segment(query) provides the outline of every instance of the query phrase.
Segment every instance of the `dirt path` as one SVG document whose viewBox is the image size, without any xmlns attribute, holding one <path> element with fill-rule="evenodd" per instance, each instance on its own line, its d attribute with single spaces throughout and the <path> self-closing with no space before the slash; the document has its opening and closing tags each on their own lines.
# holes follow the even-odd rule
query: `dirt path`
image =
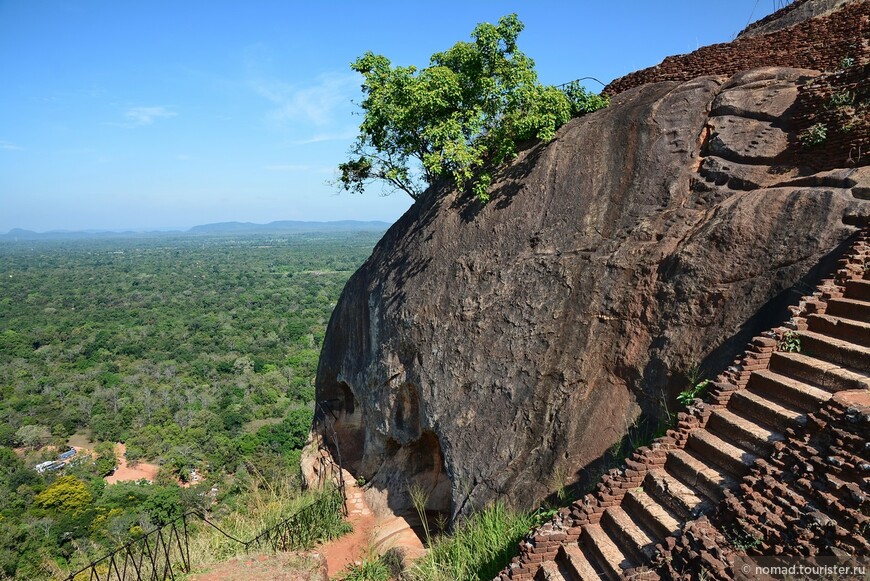
<svg viewBox="0 0 870 581">
<path fill-rule="evenodd" d="M 321 546 L 318 550 L 326 559 L 329 577 L 333 578 L 346 569 L 348 565 L 365 558 L 372 545 L 372 537 L 377 520 L 366 502 L 364 492 L 354 483 L 350 483 L 347 488 L 348 520 L 353 527 L 352 532 L 340 538 Z"/>
<path fill-rule="evenodd" d="M 374 556 L 389 548 L 397 547 L 413 558 L 425 552 L 422 545 L 404 518 L 393 516 L 380 520 L 369 507 L 363 490 L 353 483 L 347 487 L 348 520 L 354 528 L 352 532 L 338 539 L 321 545 L 306 554 L 280 553 L 276 555 L 250 555 L 236 558 L 211 566 L 206 570 L 191 576 L 191 581 L 278 581 L 291 580 L 296 581 L 322 579 L 324 569 L 330 579 L 340 579 L 352 564 Z"/>
<path fill-rule="evenodd" d="M 191 574 L 187 579 L 191 581 L 320 581 L 324 579 L 325 567 L 322 556 L 315 552 L 298 554 L 290 553 L 281 553 L 274 555 L 251 555 L 234 558 L 212 566 L 206 571 Z"/>
<path fill-rule="evenodd" d="M 113 474 L 109 475 L 105 479 L 108 484 L 112 484 L 125 481 L 135 481 L 143 479 L 149 482 L 153 482 L 159 469 L 157 465 L 146 463 L 139 463 L 134 467 L 130 466 L 127 461 L 125 455 L 126 449 L 125 445 L 118 442 L 115 446 L 115 451 L 118 458 L 118 467 Z"/>
</svg>

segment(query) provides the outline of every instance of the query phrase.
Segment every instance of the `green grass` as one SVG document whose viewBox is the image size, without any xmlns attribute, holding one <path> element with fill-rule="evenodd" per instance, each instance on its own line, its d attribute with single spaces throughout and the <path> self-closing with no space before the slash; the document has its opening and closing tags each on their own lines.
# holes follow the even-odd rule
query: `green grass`
<svg viewBox="0 0 870 581">
<path fill-rule="evenodd" d="M 457 525 L 452 534 L 435 538 L 427 555 L 416 562 L 406 576 L 413 581 L 454 581 L 491 580 L 499 572 L 515 553 L 517 544 L 532 528 L 539 524 L 536 514 L 510 510 L 501 502 L 497 502 L 489 507 L 475 514 L 466 521 Z"/>
<path fill-rule="evenodd" d="M 389 567 L 382 559 L 378 558 L 371 559 L 367 558 L 362 560 L 359 564 L 353 564 L 348 567 L 348 572 L 339 577 L 343 581 L 389 581 L 393 578 Z"/>
<path fill-rule="evenodd" d="M 312 491 L 300 492 L 291 482 L 278 482 L 266 488 L 254 486 L 245 497 L 245 504 L 235 511 L 214 523 L 232 537 L 245 541 L 251 540 L 265 530 L 277 524 L 292 514 L 299 512 L 305 519 L 299 525 L 306 533 L 299 548 L 310 548 L 319 542 L 336 538 L 351 531 L 351 526 L 343 520 L 340 510 L 340 497 L 337 491 Z M 244 554 L 244 546 L 226 536 L 214 528 L 197 522 L 190 538 L 190 552 L 194 567 L 223 561 Z M 267 544 L 251 547 L 255 553 L 270 553 L 272 549 Z M 317 510 L 308 510 L 300 512 L 303 508 L 316 504 Z"/>
</svg>

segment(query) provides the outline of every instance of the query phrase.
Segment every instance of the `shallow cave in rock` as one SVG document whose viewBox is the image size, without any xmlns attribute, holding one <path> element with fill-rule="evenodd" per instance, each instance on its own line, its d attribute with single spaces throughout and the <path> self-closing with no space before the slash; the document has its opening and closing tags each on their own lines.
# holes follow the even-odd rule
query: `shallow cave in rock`
<svg viewBox="0 0 870 581">
<path fill-rule="evenodd" d="M 365 430 L 363 415 L 358 405 L 354 393 L 346 382 L 337 382 L 322 391 L 322 397 L 318 400 L 315 420 L 320 426 L 320 430 L 335 460 L 352 473 L 356 473 L 359 469 L 364 452 Z"/>
</svg>

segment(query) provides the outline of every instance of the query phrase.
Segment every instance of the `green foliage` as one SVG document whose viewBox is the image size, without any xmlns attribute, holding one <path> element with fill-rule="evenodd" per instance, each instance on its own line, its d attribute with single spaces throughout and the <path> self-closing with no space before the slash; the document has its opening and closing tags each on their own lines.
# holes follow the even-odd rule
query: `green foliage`
<svg viewBox="0 0 870 581">
<path fill-rule="evenodd" d="M 95 446 L 94 451 L 97 456 L 95 463 L 95 468 L 97 475 L 102 476 L 108 475 L 116 468 L 118 461 L 115 451 L 114 442 L 102 442 Z"/>
<path fill-rule="evenodd" d="M 571 115 L 573 117 L 578 117 L 598 110 L 609 106 L 610 102 L 609 97 L 588 91 L 579 81 L 573 81 L 559 87 L 569 100 Z"/>
<path fill-rule="evenodd" d="M 0 243 L 0 462 L 0 578 L 44 579 L 50 575 L 42 568 L 46 560 L 86 563 L 190 507 L 207 508 L 220 520 L 242 511 L 252 532 L 287 516 L 289 508 L 302 502 L 297 483 L 299 450 L 310 428 L 314 373 L 329 316 L 347 279 L 369 254 L 380 233 L 332 233 L 272 236 L 123 239 L 54 242 Z M 72 433 L 96 441 L 95 460 L 81 453 L 60 472 L 39 474 L 31 467 L 37 462 L 56 458 L 57 450 L 28 451 L 24 461 L 4 445 L 59 445 Z M 101 476 L 116 466 L 112 441 L 126 442 L 128 461 L 147 460 L 162 464 L 158 484 L 121 483 L 106 486 Z M 180 490 L 175 479 L 186 476 L 196 467 L 209 483 Z M 260 511 L 265 486 L 275 490 L 284 482 L 289 489 Z M 344 525 L 334 515 L 324 519 L 335 535 Z M 249 435 L 254 438 L 251 455 L 240 450 Z M 208 493 L 214 483 L 220 491 L 214 505 Z"/>
<path fill-rule="evenodd" d="M 738 521 L 730 526 L 723 527 L 726 539 L 737 549 L 743 552 L 747 552 L 759 546 L 765 540 L 761 536 L 748 530 L 747 524 L 739 518 Z"/>
<path fill-rule="evenodd" d="M 37 448 L 46 444 L 51 438 L 51 431 L 47 426 L 35 424 L 21 426 L 15 433 L 15 441 L 26 447 Z"/>
<path fill-rule="evenodd" d="M 307 409 L 295 409 L 289 412 L 288 416 L 278 424 L 266 425 L 259 428 L 255 434 L 245 434 L 240 441 L 240 449 L 243 454 L 252 454 L 258 451 L 269 450 L 277 454 L 288 455 L 294 450 L 302 449 L 306 441 L 313 421 L 313 410 Z"/>
<path fill-rule="evenodd" d="M 479 200 L 487 201 L 492 169 L 516 155 L 518 143 L 531 139 L 552 140 L 557 128 L 592 105 L 592 99 L 583 98 L 576 86 L 570 96 L 555 87 L 539 84 L 532 60 L 517 48 L 517 39 L 524 26 L 513 13 L 501 18 L 497 25 L 482 22 L 472 32 L 472 42 L 459 42 L 446 51 L 433 54 L 427 68 L 393 66 L 386 57 L 368 52 L 354 62 L 350 68 L 363 75 L 363 120 L 357 140 L 350 152 L 351 159 L 339 165 L 339 185 L 346 190 L 361 193 L 371 181 L 383 182 L 391 191 L 402 190 L 416 200 L 427 187 L 445 179 L 460 189 L 470 189 Z"/>
<path fill-rule="evenodd" d="M 710 384 L 710 380 L 706 379 L 693 385 L 689 388 L 681 392 L 676 396 L 679 403 L 685 406 L 691 405 L 695 399 L 703 396 Z"/>
<path fill-rule="evenodd" d="M 426 505 L 429 499 L 429 493 L 421 485 L 414 483 L 409 486 L 408 491 L 410 498 L 424 529 L 425 541 L 427 545 L 431 544 L 431 537 L 429 523 L 426 511 Z"/>
<path fill-rule="evenodd" d="M 518 543 L 537 522 L 534 514 L 510 511 L 499 501 L 491 506 L 471 516 L 467 521 L 457 524 L 452 534 L 434 539 L 429 552 L 416 562 L 408 574 L 409 579 L 416 581 L 433 581 L 493 579 L 514 554 Z"/>
<path fill-rule="evenodd" d="M 36 504 L 42 507 L 56 510 L 65 513 L 77 513 L 92 503 L 93 497 L 84 482 L 73 476 L 62 476 L 35 497 Z"/>
<path fill-rule="evenodd" d="M 855 58 L 848 56 L 840 60 L 839 66 L 840 70 L 844 70 L 850 68 L 855 65 Z"/>
<path fill-rule="evenodd" d="M 798 353 L 801 351 L 801 344 L 800 335 L 794 331 L 789 330 L 784 332 L 777 344 L 777 349 L 780 351 Z"/>
<path fill-rule="evenodd" d="M 388 564 L 383 559 L 376 557 L 370 556 L 364 558 L 357 563 L 350 564 L 347 568 L 347 572 L 342 574 L 340 579 L 344 581 L 390 581 L 392 578 L 392 572 Z"/>
<path fill-rule="evenodd" d="M 842 91 L 833 94 L 830 99 L 829 104 L 830 108 L 836 108 L 849 106 L 854 103 L 856 95 L 854 92 L 846 91 Z"/>
<path fill-rule="evenodd" d="M 828 129 L 826 125 L 822 123 L 816 123 L 805 130 L 798 135 L 799 142 L 805 147 L 811 147 L 819 145 L 823 143 L 827 140 L 827 135 Z"/>
</svg>

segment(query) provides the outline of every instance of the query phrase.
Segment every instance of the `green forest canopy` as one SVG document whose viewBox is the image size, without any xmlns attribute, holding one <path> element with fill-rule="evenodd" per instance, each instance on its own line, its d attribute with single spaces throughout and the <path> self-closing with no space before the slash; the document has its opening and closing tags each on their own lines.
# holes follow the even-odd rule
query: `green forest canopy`
<svg viewBox="0 0 870 581">
<path fill-rule="evenodd" d="M 370 253 L 381 232 L 282 235 L 278 236 L 193 237 L 47 242 L 0 243 L 0 577 L 42 578 L 41 562 L 48 557 L 59 562 L 86 548 L 95 556 L 207 499 L 202 494 L 218 483 L 220 506 L 226 508 L 251 474 L 273 481 L 287 478 L 295 469 L 312 421 L 315 370 L 327 322 L 346 280 Z M 126 442 L 128 460 L 145 459 L 162 465 L 156 485 L 105 484 L 101 476 L 113 468 L 111 441 Z M 74 432 L 89 435 L 101 457 L 94 461 L 80 455 L 61 472 L 36 473 L 35 463 L 54 459 Z M 187 478 L 194 467 L 207 478 L 203 486 L 180 490 L 174 480 Z M 11 450 L 14 445 L 29 448 L 23 459 Z"/>
</svg>

